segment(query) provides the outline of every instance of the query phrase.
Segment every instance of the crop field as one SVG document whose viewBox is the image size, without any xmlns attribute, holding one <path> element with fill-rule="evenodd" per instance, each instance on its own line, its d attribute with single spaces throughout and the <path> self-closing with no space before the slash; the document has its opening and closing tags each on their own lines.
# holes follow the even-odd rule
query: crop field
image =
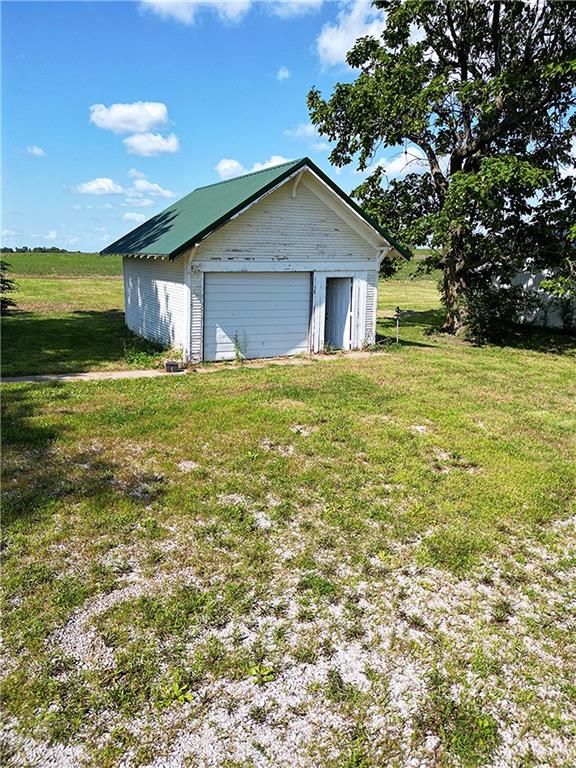
<svg viewBox="0 0 576 768">
<path fill-rule="evenodd" d="M 381 285 L 378 332 L 390 340 L 395 306 L 401 305 L 400 344 L 383 342 L 382 351 L 302 361 L 301 365 L 228 365 L 170 378 L 3 386 L 3 624 L 2 705 L 7 724 L 0 760 L 1 765 L 103 768 L 472 768 L 572 768 L 576 763 L 576 363 L 574 338 L 534 332 L 511 337 L 507 345 L 480 348 L 433 333 L 441 320 L 434 280 L 399 278 Z M 82 287 L 71 301 L 100 313 L 107 278 L 90 294 Z M 27 296 L 49 304 L 49 289 L 30 285 Z"/>
<path fill-rule="evenodd" d="M 27 253 L 7 253 L 2 255 L 2 259 L 10 264 L 13 272 L 18 275 L 43 276 L 83 276 L 87 275 L 110 276 L 122 276 L 122 258 L 117 256 L 110 256 L 102 257 L 95 253 L 49 253 L 29 252 Z"/>
</svg>

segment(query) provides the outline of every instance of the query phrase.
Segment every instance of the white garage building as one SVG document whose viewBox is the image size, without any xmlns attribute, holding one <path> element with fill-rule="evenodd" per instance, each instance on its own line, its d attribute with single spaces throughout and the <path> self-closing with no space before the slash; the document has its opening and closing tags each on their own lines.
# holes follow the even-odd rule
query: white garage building
<svg viewBox="0 0 576 768">
<path fill-rule="evenodd" d="M 103 250 L 102 254 L 123 254 L 126 324 L 134 333 L 181 350 L 186 361 L 268 357 L 321 351 L 325 348 L 356 349 L 374 341 L 379 264 L 386 253 L 403 249 L 307 157 L 196 190 Z"/>
</svg>

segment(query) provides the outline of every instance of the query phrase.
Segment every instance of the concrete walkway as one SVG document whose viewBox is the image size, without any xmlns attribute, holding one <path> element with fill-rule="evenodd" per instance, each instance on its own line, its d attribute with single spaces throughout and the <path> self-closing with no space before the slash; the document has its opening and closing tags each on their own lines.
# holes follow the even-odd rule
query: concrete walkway
<svg viewBox="0 0 576 768">
<path fill-rule="evenodd" d="M 104 371 L 98 371 L 79 373 L 48 374 L 8 377 L 0 378 L 0 384 L 9 383 L 59 382 L 74 381 L 86 381 L 141 378 L 151 378 L 161 376 L 165 376 L 184 375 L 186 371 L 169 374 L 162 370 L 149 369 L 151 370 Z"/>
<path fill-rule="evenodd" d="M 294 366 L 311 364 L 316 361 L 331 361 L 345 358 L 367 358 L 383 352 L 350 351 L 343 354 L 317 354 L 312 357 L 272 358 L 246 361 L 242 363 L 232 363 L 228 362 L 216 363 L 208 366 L 198 365 L 176 373 L 167 373 L 163 370 L 157 369 L 114 371 L 98 371 L 77 373 L 48 374 L 8 377 L 0 379 L 0 384 L 11 383 L 57 382 L 78 381 L 90 381 L 143 378 L 152 378 L 164 376 L 179 376 L 196 373 L 213 373 L 225 370 L 237 370 L 243 368 L 262 368 L 270 366 Z"/>
</svg>

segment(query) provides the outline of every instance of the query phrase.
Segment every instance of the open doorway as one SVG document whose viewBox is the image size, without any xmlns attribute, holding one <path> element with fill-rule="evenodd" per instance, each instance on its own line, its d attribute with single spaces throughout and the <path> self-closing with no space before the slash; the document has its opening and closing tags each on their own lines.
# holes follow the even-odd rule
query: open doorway
<svg viewBox="0 0 576 768">
<path fill-rule="evenodd" d="M 352 313 L 352 278 L 333 277 L 326 279 L 325 326 L 325 345 L 330 348 L 347 350 L 351 349 Z"/>
</svg>

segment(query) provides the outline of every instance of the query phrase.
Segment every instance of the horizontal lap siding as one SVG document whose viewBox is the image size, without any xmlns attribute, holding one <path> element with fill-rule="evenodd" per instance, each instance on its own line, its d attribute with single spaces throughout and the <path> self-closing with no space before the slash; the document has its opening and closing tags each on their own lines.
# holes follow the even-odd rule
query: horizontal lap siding
<svg viewBox="0 0 576 768">
<path fill-rule="evenodd" d="M 165 345 L 180 348 L 185 347 L 186 303 L 186 289 L 184 281 L 184 263 L 179 260 L 172 262 L 165 260 L 144 259 L 124 257 L 125 306 L 125 317 L 128 328 L 137 334 Z"/>
<path fill-rule="evenodd" d="M 376 326 L 377 296 L 378 284 L 378 271 L 373 270 L 368 272 L 367 276 L 366 299 L 366 343 L 371 344 L 375 342 Z"/>
<path fill-rule="evenodd" d="M 214 233 L 202 243 L 195 256 L 199 260 L 247 259 L 268 261 L 283 260 L 310 262 L 326 261 L 328 270 L 332 261 L 360 261 L 359 269 L 376 260 L 376 251 L 370 245 L 320 199 L 303 183 L 299 184 L 295 198 L 292 198 L 292 182 L 287 184 L 263 198 L 252 207 Z"/>
<path fill-rule="evenodd" d="M 204 358 L 209 359 L 233 359 L 238 353 L 249 358 L 296 354 L 307 351 L 310 311 L 310 273 L 205 273 Z"/>
<path fill-rule="evenodd" d="M 192 272 L 189 279 L 191 308 L 190 309 L 190 331 L 191 335 L 190 344 L 190 355 L 192 359 L 197 361 L 202 359 L 203 355 L 203 312 L 204 274 L 200 272 Z"/>
</svg>

